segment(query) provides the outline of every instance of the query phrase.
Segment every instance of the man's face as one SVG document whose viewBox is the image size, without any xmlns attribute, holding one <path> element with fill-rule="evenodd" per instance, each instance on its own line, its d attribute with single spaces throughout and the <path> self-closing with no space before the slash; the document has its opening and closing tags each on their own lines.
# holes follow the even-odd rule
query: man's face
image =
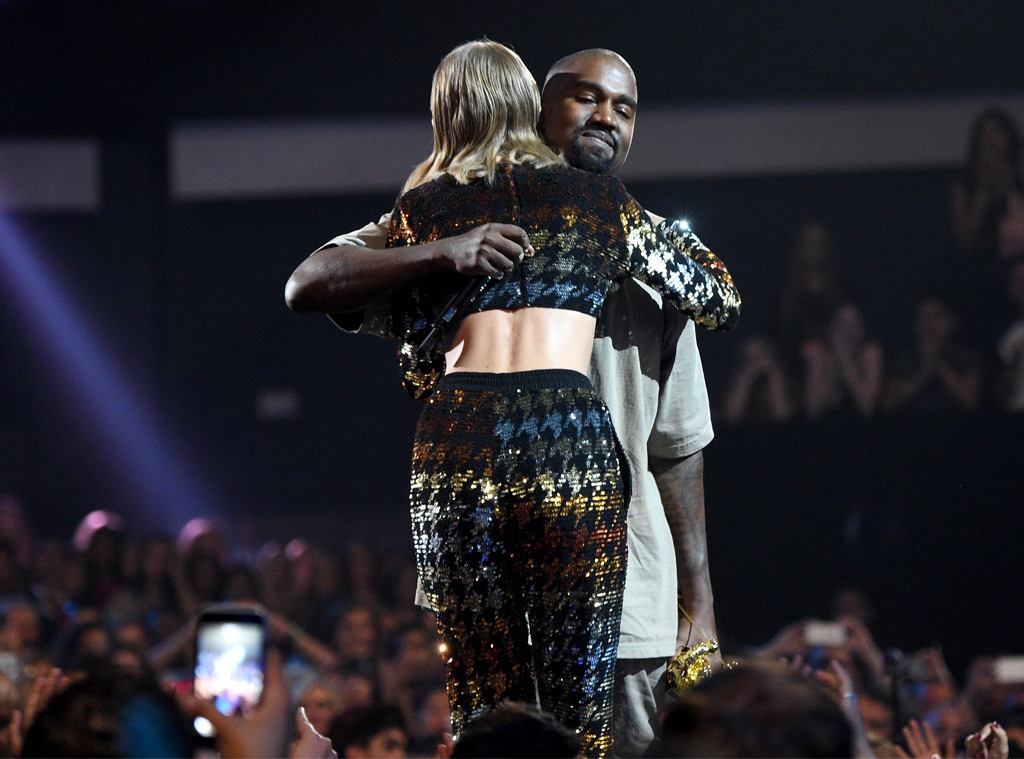
<svg viewBox="0 0 1024 759">
<path fill-rule="evenodd" d="M 631 144 L 637 100 L 636 84 L 632 73 L 616 59 L 597 56 L 584 56 L 573 60 L 564 70 L 553 75 L 545 86 L 542 100 L 541 131 L 546 143 L 563 151 L 567 161 L 577 168 L 599 174 L 615 173 L 625 161 Z"/>
</svg>

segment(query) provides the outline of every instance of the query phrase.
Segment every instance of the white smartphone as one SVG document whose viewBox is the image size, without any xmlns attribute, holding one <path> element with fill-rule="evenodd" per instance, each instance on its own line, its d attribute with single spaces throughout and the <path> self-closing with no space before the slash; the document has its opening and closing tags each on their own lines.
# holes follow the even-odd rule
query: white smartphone
<svg viewBox="0 0 1024 759">
<path fill-rule="evenodd" d="M 262 697 L 267 633 L 265 614 L 257 607 L 216 607 L 201 612 L 196 625 L 193 689 L 196 696 L 213 702 L 221 713 L 251 715 Z M 215 733 L 208 720 L 198 718 L 195 723 L 196 732 L 202 737 L 209 738 Z"/>
<path fill-rule="evenodd" d="M 836 622 L 810 621 L 804 625 L 804 641 L 807 646 L 832 648 L 845 646 L 848 638 L 847 631 L 843 624 Z"/>
<path fill-rule="evenodd" d="M 1020 655 L 998 656 L 993 663 L 994 673 L 996 681 L 1002 684 L 1017 684 L 1024 683 L 1024 656 Z"/>
</svg>

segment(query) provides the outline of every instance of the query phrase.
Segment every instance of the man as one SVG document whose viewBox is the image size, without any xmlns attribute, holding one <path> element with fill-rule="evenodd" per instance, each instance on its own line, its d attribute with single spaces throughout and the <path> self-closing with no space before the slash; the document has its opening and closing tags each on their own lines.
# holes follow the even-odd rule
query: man
<svg viewBox="0 0 1024 759">
<path fill-rule="evenodd" d="M 639 756 L 653 740 L 658 708 L 663 694 L 666 663 L 679 648 L 716 636 L 705 536 L 702 448 L 713 438 L 707 395 L 693 325 L 646 287 L 629 280 L 606 300 L 591 361 L 591 378 L 608 405 L 631 464 L 634 488 L 628 516 L 628 563 L 616 677 L 615 752 L 621 756 Z M 526 255 L 529 242 L 523 230 L 511 224 L 488 223 L 456 237 L 408 248 L 384 250 L 387 216 L 379 222 L 335 239 L 308 257 L 293 273 L 286 287 L 286 302 L 294 311 L 327 313 L 344 329 L 366 331 L 372 319 L 372 303 L 389 289 L 441 268 L 472 275 L 502 276 Z M 612 174 L 625 162 L 631 142 L 637 101 L 636 79 L 626 60 L 609 50 L 588 50 L 565 57 L 552 66 L 543 89 L 541 131 L 546 141 L 564 152 L 568 161 L 579 169 Z M 693 624 L 677 610 L 677 597 Z"/>
</svg>

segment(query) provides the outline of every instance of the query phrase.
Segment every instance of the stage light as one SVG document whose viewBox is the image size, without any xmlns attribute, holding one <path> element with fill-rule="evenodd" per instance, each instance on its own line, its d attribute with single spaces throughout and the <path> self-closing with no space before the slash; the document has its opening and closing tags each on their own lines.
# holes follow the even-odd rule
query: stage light
<svg viewBox="0 0 1024 759">
<path fill-rule="evenodd" d="M 113 351 L 104 346 L 83 309 L 75 304 L 75 294 L 48 271 L 39 252 L 33 249 L 10 218 L 0 212 L 0 284 L 10 311 L 24 322 L 24 328 L 52 371 L 43 381 L 53 382 L 54 391 L 70 397 L 95 432 L 95 444 L 119 480 L 125 483 L 144 515 L 133 515 L 133 523 L 141 516 L 147 528 L 177 529 L 192 515 L 218 516 L 222 510 L 193 463 L 185 461 L 154 408 L 152 400 L 135 387 L 129 372 L 116 364 Z"/>
</svg>

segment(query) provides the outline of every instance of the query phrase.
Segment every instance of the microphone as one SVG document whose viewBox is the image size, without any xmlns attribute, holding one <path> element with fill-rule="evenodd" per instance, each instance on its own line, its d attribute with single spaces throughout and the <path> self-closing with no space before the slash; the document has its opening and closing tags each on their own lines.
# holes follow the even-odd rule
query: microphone
<svg viewBox="0 0 1024 759">
<path fill-rule="evenodd" d="M 460 291 L 453 295 L 448 302 L 433 321 L 429 332 L 416 351 L 418 358 L 424 359 L 456 318 L 484 291 L 491 281 L 491 277 L 487 275 L 478 275 L 469 279 Z"/>
</svg>

